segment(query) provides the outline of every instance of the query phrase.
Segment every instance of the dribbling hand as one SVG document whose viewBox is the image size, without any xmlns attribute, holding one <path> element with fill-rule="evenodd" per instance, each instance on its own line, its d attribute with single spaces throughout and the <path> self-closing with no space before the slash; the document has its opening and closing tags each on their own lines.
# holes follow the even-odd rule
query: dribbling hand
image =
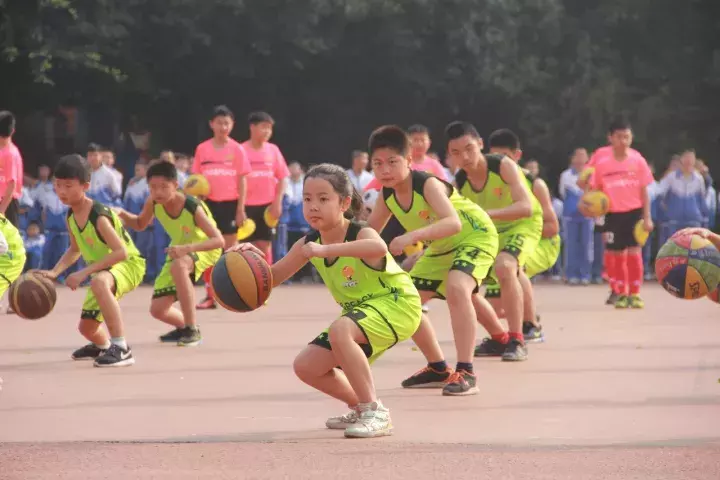
<svg viewBox="0 0 720 480">
<path fill-rule="evenodd" d="M 240 243 L 232 246 L 225 251 L 228 252 L 234 252 L 251 251 L 265 258 L 265 254 L 259 249 L 251 243 Z"/>
<path fill-rule="evenodd" d="M 390 253 L 394 256 L 401 255 L 406 247 L 414 243 L 410 236 L 406 234 L 393 238 L 388 246 Z"/>
<path fill-rule="evenodd" d="M 698 227 L 692 227 L 683 229 L 677 232 L 686 235 L 697 235 L 701 237 L 706 239 L 710 237 L 711 231 L 707 229 Z"/>
<path fill-rule="evenodd" d="M 50 280 L 56 280 L 58 275 L 52 271 L 48 270 L 40 270 L 32 269 L 34 270 L 29 270 L 28 273 L 31 273 L 39 275 L 44 277 Z"/>
</svg>

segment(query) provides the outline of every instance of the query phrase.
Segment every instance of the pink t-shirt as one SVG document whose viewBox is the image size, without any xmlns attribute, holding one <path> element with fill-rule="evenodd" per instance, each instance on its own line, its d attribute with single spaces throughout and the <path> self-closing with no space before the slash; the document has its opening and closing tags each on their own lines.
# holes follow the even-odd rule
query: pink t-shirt
<svg viewBox="0 0 720 480">
<path fill-rule="evenodd" d="M 282 180 L 289 176 L 289 172 L 286 161 L 277 145 L 270 143 L 266 143 L 259 149 L 255 149 L 248 140 L 242 144 L 248 158 L 251 169 L 247 182 L 247 190 L 246 205 L 253 206 L 267 205 L 272 203 L 275 199 L 278 186 Z"/>
<path fill-rule="evenodd" d="M 245 151 L 239 143 L 231 139 L 222 148 L 217 148 L 210 139 L 197 146 L 192 167 L 192 173 L 199 173 L 206 177 L 210 186 L 210 193 L 207 200 L 217 202 L 233 201 L 238 199 L 238 177 L 248 175 L 251 169 Z"/>
<path fill-rule="evenodd" d="M 10 142 L 5 148 L 0 149 L 0 198 L 4 194 L 6 186 L 11 180 L 15 180 L 15 186 L 13 194 L 13 198 L 17 199 L 21 198 L 24 177 L 24 173 L 22 156 L 14 143 Z"/>
<path fill-rule="evenodd" d="M 411 170 L 422 171 L 433 174 L 434 175 L 442 180 L 446 180 L 445 172 L 439 161 L 427 155 L 422 162 L 418 162 L 412 161 L 410 165 Z M 383 187 L 377 178 L 374 178 L 365 186 L 364 191 L 373 190 L 379 190 Z"/>
<path fill-rule="evenodd" d="M 646 160 L 639 153 L 636 155 L 630 155 L 623 161 L 617 161 L 610 155 L 596 161 L 593 166 L 595 170 L 590 181 L 591 188 L 601 190 L 608 195 L 610 202 L 609 212 L 620 213 L 638 209 L 643 206 L 642 188 L 652 184 L 653 177 Z"/>
<path fill-rule="evenodd" d="M 612 146 L 608 145 L 601 147 L 594 151 L 590 159 L 585 166 L 588 167 L 592 167 L 600 160 L 606 158 L 613 158 L 613 153 Z M 630 147 L 627 154 L 632 157 L 635 156 L 643 158 L 640 152 Z"/>
</svg>

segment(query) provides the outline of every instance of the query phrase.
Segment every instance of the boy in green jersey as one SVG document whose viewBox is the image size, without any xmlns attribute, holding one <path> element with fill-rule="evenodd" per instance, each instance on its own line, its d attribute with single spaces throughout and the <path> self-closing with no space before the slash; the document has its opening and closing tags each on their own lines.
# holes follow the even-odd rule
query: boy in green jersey
<svg viewBox="0 0 720 480">
<path fill-rule="evenodd" d="M 180 346 L 196 346 L 202 339 L 196 320 L 194 282 L 201 278 L 204 271 L 216 264 L 222 253 L 223 238 L 210 211 L 203 202 L 178 190 L 178 178 L 176 166 L 169 162 L 161 161 L 151 166 L 146 173 L 150 195 L 139 216 L 120 210 L 120 218 L 131 228 L 142 232 L 156 217 L 171 238 L 165 263 L 155 282 L 150 311 L 153 317 L 176 328 L 160 337 L 160 341 L 176 343 Z M 180 310 L 172 306 L 179 300 Z"/>
<path fill-rule="evenodd" d="M 54 280 L 77 261 L 81 255 L 87 267 L 68 276 L 64 284 L 73 290 L 77 289 L 86 279 L 90 278 L 90 287 L 82 308 L 79 331 L 90 343 L 71 354 L 74 360 L 94 360 L 94 367 L 115 367 L 133 365 L 135 361 L 130 348 L 126 343 L 121 312 L 118 299 L 133 290 L 141 283 L 145 273 L 145 262 L 116 214 L 109 208 L 87 197 L 86 193 L 90 185 L 90 167 L 86 160 L 78 155 L 69 155 L 60 159 L 54 173 L 54 188 L 61 202 L 69 207 L 67 221 L 71 245 L 52 270 L 40 272 L 47 277 Z M 107 326 L 110 339 L 102 327 L 103 319 Z"/>
<path fill-rule="evenodd" d="M 15 180 L 10 180 L 6 186 L 6 190 L 0 204 L 0 298 L 2 298 L 11 285 L 21 274 L 24 268 L 26 257 L 26 253 L 23 240 L 20 233 L 16 227 L 5 217 L 5 213 L 12 200 L 13 192 L 15 188 Z"/>
<path fill-rule="evenodd" d="M 393 239 L 389 244 L 390 254 L 398 255 L 408 246 L 422 241 L 428 247 L 409 272 L 424 302 L 437 297 L 446 299 L 450 313 L 457 354 L 457 367 L 454 372 L 448 368 L 431 324 L 426 315 L 413 339 L 428 361 L 428 366 L 401 383 L 406 388 L 442 387 L 444 395 L 470 395 L 479 392 L 472 364 L 476 330 L 476 309 L 485 315 L 494 316 L 492 309 L 485 299 L 476 294 L 494 261 L 498 246 L 496 230 L 489 216 L 479 207 L 459 194 L 452 185 L 429 174 L 410 170 L 410 144 L 407 134 L 398 126 L 385 126 L 376 130 L 370 138 L 369 149 L 374 174 L 384 187 L 368 220 L 369 225 L 380 232 L 391 217 L 395 216 L 407 232 Z"/>
<path fill-rule="evenodd" d="M 498 284 L 502 287 L 501 302 L 508 321 L 509 335 L 497 330 L 500 324 L 490 324 L 495 319 L 488 317 L 483 322 L 495 341 L 506 344 L 503 361 L 520 361 L 528 359 L 522 330 L 523 318 L 523 294 L 518 275 L 526 260 L 540 240 L 542 228 L 542 208 L 530 191 L 521 170 L 513 160 L 498 154 L 482 155 L 483 142 L 473 125 L 462 122 L 454 122 L 445 127 L 448 140 L 448 152 L 460 169 L 456 175 L 456 184 L 461 194 L 485 209 L 497 228 L 499 239 L 499 250 L 490 279 L 486 282 L 489 289 Z"/>
<path fill-rule="evenodd" d="M 552 205 L 552 198 L 546 183 L 541 178 L 533 176 L 529 171 L 522 169 L 523 173 L 528 186 L 542 208 L 542 236 L 535 249 L 528 257 L 519 277 L 523 292 L 523 334 L 526 342 L 535 342 L 543 340 L 542 329 L 536 313 L 534 294 L 530 278 L 551 268 L 555 263 L 560 253 L 561 243 L 559 232 L 559 222 Z M 504 155 L 518 163 L 522 157 L 519 138 L 515 133 L 507 129 L 501 129 L 492 133 L 488 139 L 490 153 Z M 476 356 L 502 356 L 507 346 L 496 340 L 489 338 L 476 348 Z M 488 288 L 486 295 L 500 317 L 504 316 L 501 304 L 497 301 L 501 294 L 500 286 L 496 284 L 495 288 Z"/>
<path fill-rule="evenodd" d="M 364 438 L 391 435 L 393 427 L 389 411 L 377 397 L 371 370 L 371 366 L 384 352 L 413 335 L 422 319 L 420 297 L 409 274 L 403 271 L 388 252 L 388 246 L 374 229 L 353 220 L 362 208 L 362 199 L 345 171 L 337 165 L 321 164 L 311 169 L 305 177 L 303 189 L 303 215 L 313 230 L 295 243 L 287 254 L 271 267 L 274 286 L 280 285 L 298 271 L 309 261 L 314 265 L 334 299 L 342 309 L 340 315 L 299 353 L 292 366 L 299 379 L 316 389 L 347 404 L 351 410 L 345 415 L 329 418 L 325 425 L 331 429 L 343 429 L 345 437 Z M 231 249 L 260 251 L 250 244 L 242 244 Z"/>
</svg>

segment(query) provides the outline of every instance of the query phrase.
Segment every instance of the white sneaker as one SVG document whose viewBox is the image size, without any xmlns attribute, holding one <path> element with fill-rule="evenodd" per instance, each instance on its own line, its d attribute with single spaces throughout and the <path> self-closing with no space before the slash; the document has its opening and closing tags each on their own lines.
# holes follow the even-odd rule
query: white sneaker
<svg viewBox="0 0 720 480">
<path fill-rule="evenodd" d="M 359 417 L 359 413 L 357 409 L 353 409 L 344 415 L 333 417 L 328 418 L 326 422 L 326 427 L 329 429 L 342 429 L 344 430 L 352 426 L 357 422 Z"/>
<path fill-rule="evenodd" d="M 360 414 L 355 424 L 345 429 L 344 435 L 348 438 L 370 438 L 391 435 L 393 429 L 389 412 L 389 409 L 385 408 L 379 400 L 371 404 L 359 405 Z"/>
</svg>

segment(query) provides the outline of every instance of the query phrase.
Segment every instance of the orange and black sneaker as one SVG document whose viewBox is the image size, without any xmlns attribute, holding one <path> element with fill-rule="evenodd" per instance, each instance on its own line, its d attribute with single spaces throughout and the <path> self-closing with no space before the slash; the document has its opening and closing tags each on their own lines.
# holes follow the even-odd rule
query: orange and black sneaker
<svg viewBox="0 0 720 480">
<path fill-rule="evenodd" d="M 199 310 L 215 309 L 217 308 L 217 304 L 216 303 L 211 297 L 207 297 L 195 307 Z"/>
<path fill-rule="evenodd" d="M 448 368 L 444 371 L 439 371 L 435 370 L 429 366 L 427 366 L 422 369 L 403 381 L 401 384 L 403 388 L 443 388 L 453 373 L 452 369 Z"/>
<path fill-rule="evenodd" d="M 443 389 L 442 395 L 447 396 L 461 396 L 474 395 L 480 392 L 476 384 L 477 379 L 475 375 L 465 370 L 458 370 L 451 375 Z"/>
</svg>

